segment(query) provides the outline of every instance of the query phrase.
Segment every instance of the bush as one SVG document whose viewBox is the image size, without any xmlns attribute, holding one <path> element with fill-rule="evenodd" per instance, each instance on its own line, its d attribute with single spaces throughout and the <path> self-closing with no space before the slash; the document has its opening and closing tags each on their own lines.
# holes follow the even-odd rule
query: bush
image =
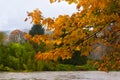
<svg viewBox="0 0 120 80">
<path fill-rule="evenodd" d="M 35 69 L 34 67 L 33 71 L 51 71 L 56 70 L 54 68 L 55 66 L 53 65 L 55 64 L 50 61 L 37 60 L 33 63 L 36 63 L 34 65 Z"/>
<path fill-rule="evenodd" d="M 77 54 L 73 56 L 71 60 L 68 60 L 68 62 L 67 61 L 63 64 L 59 63 L 61 64 L 56 63 L 52 61 L 34 60 L 36 59 L 34 57 L 36 53 L 32 45 L 28 42 L 27 42 L 23 44 L 17 43 L 11 43 L 8 45 L 2 45 L 1 43 L 0 47 L 1 51 L 0 49 L 0 71 L 69 71 L 84 70 L 95 70 L 95 69 L 90 63 L 90 62 L 83 61 L 87 59 L 82 57 L 76 53 Z M 83 66 L 76 66 L 74 65 L 78 65 L 79 64 Z M 68 64 L 64 64 L 67 63 L 70 63 Z M 75 58 L 76 56 L 77 58 L 77 59 Z M 84 62 L 84 66 L 83 64 Z M 88 64 L 85 64 L 86 63 Z"/>
<path fill-rule="evenodd" d="M 54 70 L 59 71 L 74 71 L 78 69 L 74 66 L 72 65 L 59 64 L 57 66 L 56 64 L 56 69 Z"/>
<path fill-rule="evenodd" d="M 76 66 L 77 70 L 82 71 L 93 71 L 97 69 L 92 65 L 88 64 L 80 66 Z"/>
<path fill-rule="evenodd" d="M 0 58 L 0 64 L 4 65 L 3 66 L 11 68 L 15 70 L 32 70 L 34 66 L 34 55 L 36 54 L 34 50 L 31 45 L 31 44 L 28 43 L 30 42 L 27 42 L 23 44 L 15 43 L 10 43 L 9 45 L 5 46 L 4 45 L 0 46 L 1 49 L 0 54 L 1 55 Z"/>
<path fill-rule="evenodd" d="M 64 59 L 66 60 L 59 59 L 58 61 L 63 64 L 67 64 L 76 65 L 83 65 L 87 64 L 87 59 L 88 61 L 87 56 L 80 56 L 81 52 L 79 51 L 75 51 L 73 54 L 72 58 L 70 59 Z"/>
</svg>

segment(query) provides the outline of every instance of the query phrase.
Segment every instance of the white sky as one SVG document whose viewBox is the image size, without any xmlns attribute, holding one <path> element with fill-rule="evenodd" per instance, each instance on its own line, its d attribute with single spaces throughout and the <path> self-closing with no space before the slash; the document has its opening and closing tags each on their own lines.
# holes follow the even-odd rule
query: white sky
<svg viewBox="0 0 120 80">
<path fill-rule="evenodd" d="M 60 14 L 67 14 L 71 15 L 73 13 L 77 11 L 76 8 L 76 6 L 74 4 L 70 5 L 69 6 L 66 2 L 56 3 L 51 4 L 50 5 L 49 0 L 0 0 L 0 31 L 2 30 L 6 31 L 7 30 L 22 29 L 26 29 L 31 28 L 31 26 L 29 22 L 24 22 L 24 20 L 27 16 L 27 13 L 25 12 L 30 11 L 28 12 L 32 11 L 37 8 L 41 10 L 42 11 L 42 15 L 45 17 L 56 17 Z"/>
</svg>

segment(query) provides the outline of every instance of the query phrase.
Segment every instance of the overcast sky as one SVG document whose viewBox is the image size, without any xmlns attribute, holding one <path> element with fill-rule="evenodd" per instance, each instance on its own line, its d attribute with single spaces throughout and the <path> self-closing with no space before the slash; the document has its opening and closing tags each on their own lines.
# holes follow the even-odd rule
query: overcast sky
<svg viewBox="0 0 120 80">
<path fill-rule="evenodd" d="M 71 15 L 72 13 L 76 12 L 76 8 L 74 4 L 70 5 L 69 6 L 66 2 L 56 3 L 51 4 L 50 5 L 49 0 L 0 0 L 0 31 L 3 30 L 7 31 L 6 30 L 22 29 L 26 29 L 31 28 L 31 24 L 30 26 L 29 22 L 24 22 L 24 20 L 27 16 L 27 13 L 25 12 L 30 11 L 28 12 L 32 11 L 37 8 L 41 10 L 42 11 L 42 15 L 45 17 L 56 17 L 60 14 L 67 14 Z"/>
</svg>

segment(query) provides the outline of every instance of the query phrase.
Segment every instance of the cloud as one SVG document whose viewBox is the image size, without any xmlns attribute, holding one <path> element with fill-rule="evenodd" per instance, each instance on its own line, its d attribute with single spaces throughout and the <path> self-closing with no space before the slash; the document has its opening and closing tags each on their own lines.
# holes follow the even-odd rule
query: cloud
<svg viewBox="0 0 120 80">
<path fill-rule="evenodd" d="M 0 30 L 10 30 L 18 28 L 18 29 L 25 28 L 31 28 L 31 24 L 28 23 L 30 22 L 24 22 L 24 20 L 27 15 L 26 11 L 32 11 L 37 8 L 39 8 L 41 10 L 44 17 L 56 17 L 60 14 L 73 14 L 71 13 L 76 12 L 75 5 L 73 4 L 74 5 L 69 5 L 65 2 L 57 3 L 50 4 L 49 1 L 50 0 L 9 0 L 11 1 L 5 0 L 0 0 L 1 1 L 0 4 Z"/>
<path fill-rule="evenodd" d="M 5 27 L 8 23 L 8 18 L 5 14 L 1 14 L 0 17 L 0 30 L 6 29 L 5 28 Z"/>
</svg>

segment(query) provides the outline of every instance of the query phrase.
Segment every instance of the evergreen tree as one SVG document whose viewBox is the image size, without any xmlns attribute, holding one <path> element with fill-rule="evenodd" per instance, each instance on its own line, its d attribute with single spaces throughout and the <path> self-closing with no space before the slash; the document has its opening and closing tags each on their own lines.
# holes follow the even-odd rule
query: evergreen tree
<svg viewBox="0 0 120 80">
<path fill-rule="evenodd" d="M 43 35 L 44 33 L 44 27 L 43 29 L 41 24 L 34 24 L 29 32 L 29 34 L 33 36 L 37 34 L 38 35 Z"/>
</svg>

